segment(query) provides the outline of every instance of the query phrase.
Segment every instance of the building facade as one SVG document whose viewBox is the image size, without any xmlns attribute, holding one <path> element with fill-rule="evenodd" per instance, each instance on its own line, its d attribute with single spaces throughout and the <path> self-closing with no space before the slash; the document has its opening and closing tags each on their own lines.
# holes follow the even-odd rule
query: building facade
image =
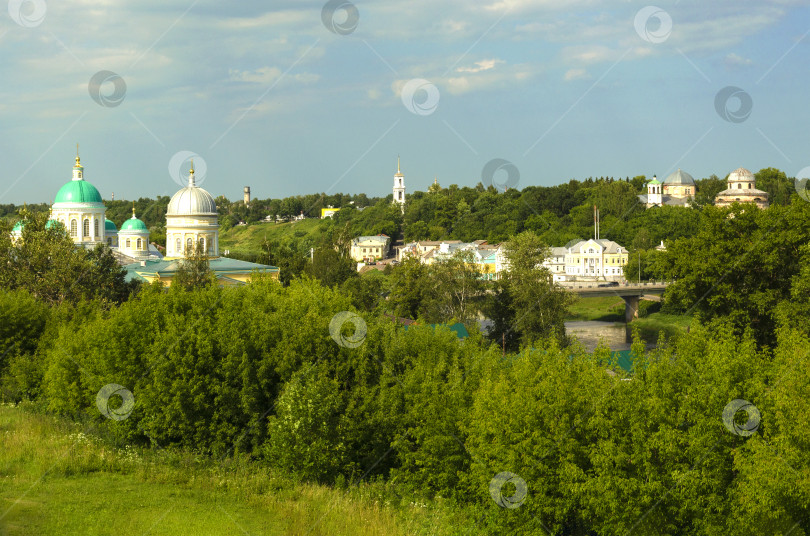
<svg viewBox="0 0 810 536">
<path fill-rule="evenodd" d="M 386 235 L 375 235 L 373 236 L 361 236 L 352 240 L 350 252 L 351 258 L 357 262 L 377 260 L 387 258 L 390 245 L 390 238 Z"/>
<path fill-rule="evenodd" d="M 615 242 L 604 239 L 591 239 L 585 240 L 573 241 L 566 245 L 565 266 L 566 280 L 591 280 L 620 281 L 624 280 L 624 267 L 628 261 L 628 254 L 626 249 Z"/>
<path fill-rule="evenodd" d="M 754 173 L 744 168 L 739 168 L 730 173 L 727 179 L 727 189 L 720 192 L 715 198 L 715 205 L 721 207 L 728 206 L 735 202 L 747 203 L 753 203 L 762 209 L 768 208 L 769 204 L 769 194 L 764 191 L 756 189 Z"/>
</svg>

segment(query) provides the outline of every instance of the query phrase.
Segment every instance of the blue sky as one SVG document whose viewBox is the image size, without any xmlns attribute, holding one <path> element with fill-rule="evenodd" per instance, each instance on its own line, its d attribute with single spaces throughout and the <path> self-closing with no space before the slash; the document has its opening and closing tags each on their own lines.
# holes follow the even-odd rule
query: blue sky
<svg viewBox="0 0 810 536">
<path fill-rule="evenodd" d="M 497 158 L 510 161 L 521 174 L 517 186 L 550 185 L 591 176 L 665 175 L 680 167 L 698 178 L 726 174 L 741 165 L 755 171 L 772 165 L 793 176 L 810 164 L 807 89 L 810 85 L 810 1 L 662 1 L 654 3 L 587 0 L 483 0 L 330 2 L 288 1 L 260 1 L 10 0 L 0 16 L 0 125 L 4 174 L 0 203 L 51 202 L 58 188 L 70 178 L 76 141 L 80 143 L 86 178 L 107 198 L 132 199 L 176 192 L 185 155 L 196 154 L 203 188 L 235 200 L 247 184 L 258 199 L 319 192 L 390 194 L 399 153 L 408 191 L 425 190 L 436 175 L 441 184 L 476 185 L 487 162 Z"/>
</svg>

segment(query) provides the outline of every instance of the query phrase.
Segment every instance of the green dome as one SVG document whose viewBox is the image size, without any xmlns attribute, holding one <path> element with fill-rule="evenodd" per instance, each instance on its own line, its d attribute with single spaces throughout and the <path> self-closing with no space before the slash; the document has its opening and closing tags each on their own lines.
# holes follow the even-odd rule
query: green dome
<svg viewBox="0 0 810 536">
<path fill-rule="evenodd" d="M 48 229 L 52 228 L 55 224 L 56 225 L 62 224 L 57 220 L 53 219 L 49 219 L 46 223 L 45 227 Z"/>
<path fill-rule="evenodd" d="M 121 228 L 121 231 L 132 232 L 149 232 L 144 222 L 134 216 L 133 217 L 125 221 Z"/>
<path fill-rule="evenodd" d="M 111 220 L 107 219 L 105 219 L 105 232 L 110 233 L 116 233 L 119 231 L 118 230 L 115 224 Z"/>
<path fill-rule="evenodd" d="M 102 203 L 102 199 L 100 194 L 94 186 L 86 181 L 82 180 L 73 180 L 62 187 L 57 194 L 55 199 L 55 203 Z"/>
</svg>

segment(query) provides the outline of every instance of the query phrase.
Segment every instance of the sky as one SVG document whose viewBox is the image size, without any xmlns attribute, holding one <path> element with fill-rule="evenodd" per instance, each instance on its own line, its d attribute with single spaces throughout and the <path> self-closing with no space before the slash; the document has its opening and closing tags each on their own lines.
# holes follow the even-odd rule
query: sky
<svg viewBox="0 0 810 536">
<path fill-rule="evenodd" d="M 77 142 L 87 178 L 107 200 L 172 195 L 184 182 L 190 158 L 194 158 L 198 183 L 216 196 L 240 199 L 245 185 L 256 199 L 312 193 L 390 195 L 399 155 L 407 191 L 426 190 L 436 177 L 441 185 L 547 186 L 589 177 L 664 176 L 680 168 L 696 177 L 724 176 L 736 168 L 776 167 L 795 177 L 810 166 L 807 89 L 810 83 L 810 1 L 770 0 L 636 2 L 588 0 L 429 0 L 319 1 L 9 0 L 7 11 L 0 11 L 0 156 L 4 173 L 0 190 L 0 203 L 51 202 L 60 186 L 70 180 Z"/>
</svg>

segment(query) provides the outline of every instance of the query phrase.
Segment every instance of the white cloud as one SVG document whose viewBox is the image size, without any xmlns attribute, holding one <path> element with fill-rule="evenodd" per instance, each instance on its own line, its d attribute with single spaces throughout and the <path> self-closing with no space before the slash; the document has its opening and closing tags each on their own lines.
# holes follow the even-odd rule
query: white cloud
<svg viewBox="0 0 810 536">
<path fill-rule="evenodd" d="M 476 73 L 492 69 L 498 64 L 504 63 L 504 61 L 499 59 L 486 59 L 474 63 L 474 67 L 460 67 L 456 69 L 457 72 L 464 73 Z"/>
<path fill-rule="evenodd" d="M 566 72 L 564 76 L 564 81 L 570 81 L 582 79 L 586 79 L 590 78 L 589 73 L 584 69 L 574 68 L 576 69 L 571 69 Z"/>
<path fill-rule="evenodd" d="M 749 58 L 745 58 L 734 53 L 729 53 L 724 59 L 724 63 L 726 66 L 731 68 L 752 65 L 753 61 Z"/>
</svg>

